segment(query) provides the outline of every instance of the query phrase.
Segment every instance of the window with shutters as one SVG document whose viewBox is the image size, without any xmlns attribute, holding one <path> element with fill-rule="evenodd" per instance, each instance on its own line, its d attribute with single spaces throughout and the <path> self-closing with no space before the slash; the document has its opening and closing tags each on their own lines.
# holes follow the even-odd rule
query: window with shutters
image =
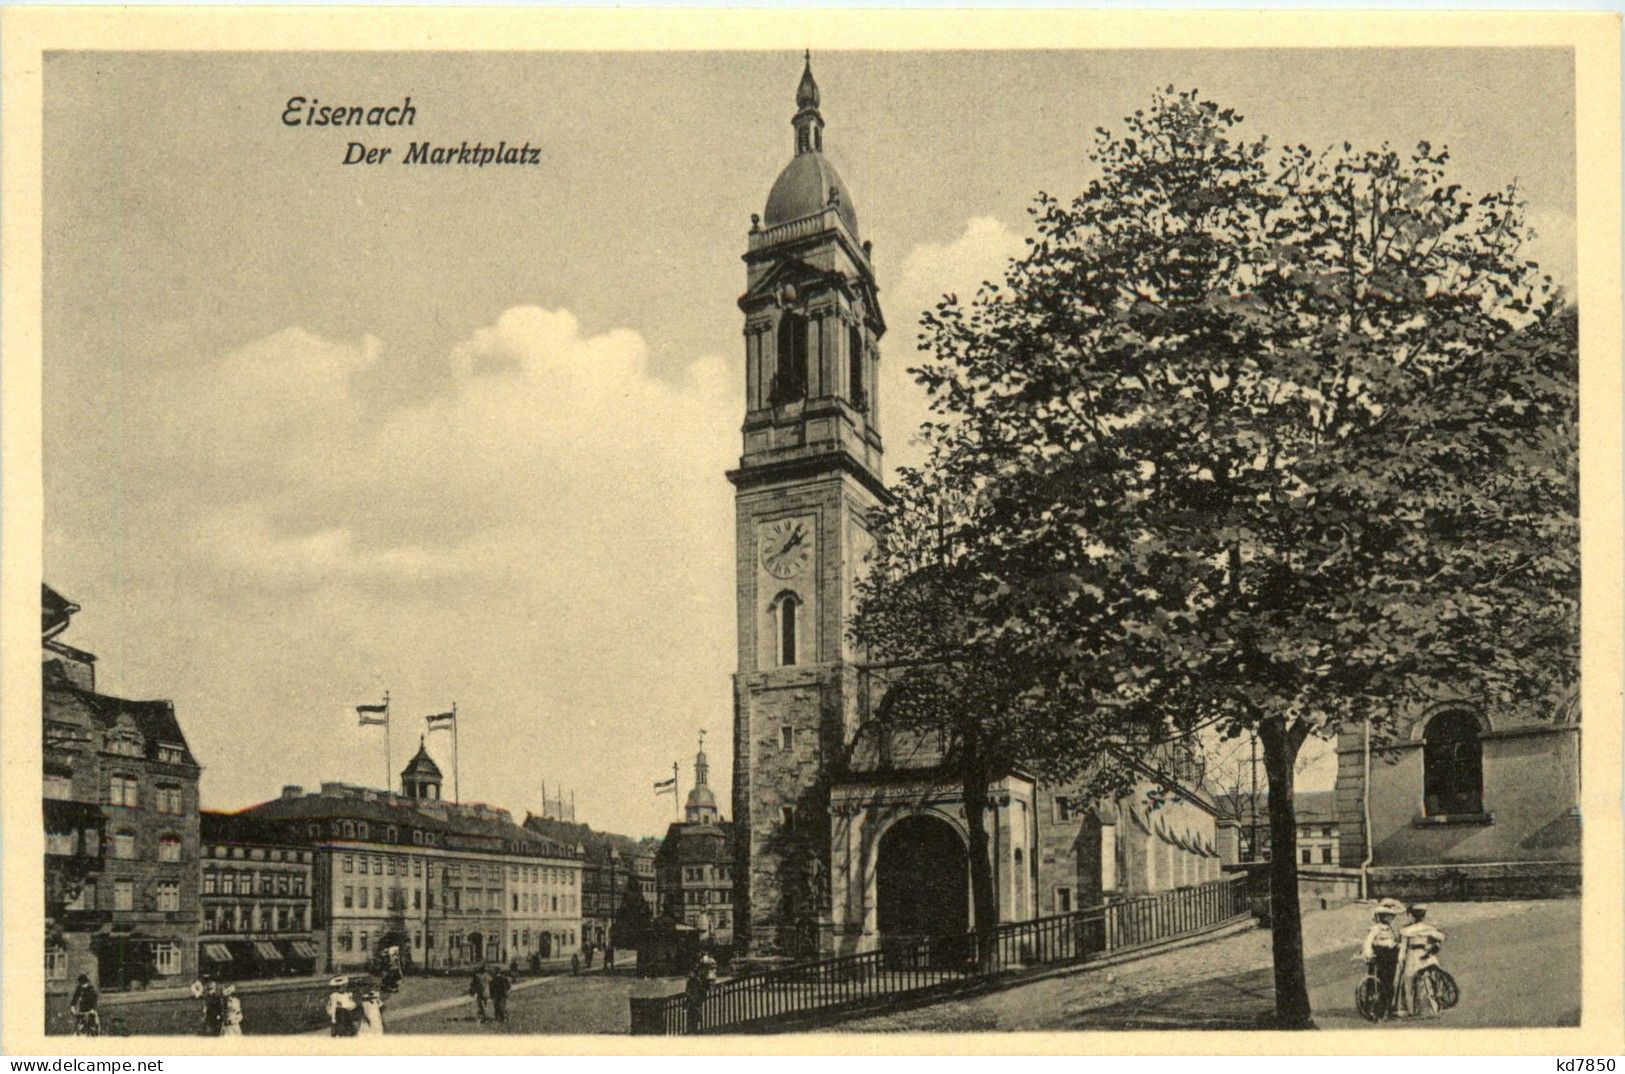
<svg viewBox="0 0 1625 1074">
<path fill-rule="evenodd" d="M 180 894 L 178 881 L 160 881 L 154 886 L 155 896 L 155 907 L 158 911 L 167 912 L 175 912 L 180 910 Z"/>
</svg>

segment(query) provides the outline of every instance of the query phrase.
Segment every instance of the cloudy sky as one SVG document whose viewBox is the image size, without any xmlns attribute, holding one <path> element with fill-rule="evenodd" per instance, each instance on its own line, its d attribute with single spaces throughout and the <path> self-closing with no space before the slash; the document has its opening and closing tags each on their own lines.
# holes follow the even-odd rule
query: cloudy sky
<svg viewBox="0 0 1625 1074">
<path fill-rule="evenodd" d="M 672 807 L 649 789 L 680 758 L 686 789 L 697 731 L 709 728 L 713 782 L 726 795 L 734 627 L 731 490 L 722 473 L 737 460 L 743 393 L 739 311 L 745 231 L 789 153 L 799 54 L 57 55 L 46 61 L 45 450 L 47 579 L 84 608 L 65 640 L 98 653 L 101 687 L 132 697 L 173 697 L 204 771 L 204 805 L 232 809 L 322 779 L 383 782 L 383 738 L 355 725 L 353 706 L 392 691 L 394 769 L 415 749 L 423 715 L 459 704 L 462 798 L 535 810 L 542 786 L 574 788 L 581 820 L 638 834 L 661 831 Z M 1462 183 L 1479 190 L 1518 180 L 1542 236 L 1534 252 L 1560 280 L 1573 279 L 1573 81 L 1566 52 L 829 53 L 815 56 L 830 155 L 845 179 L 874 252 L 891 333 L 881 347 L 889 459 L 902 459 L 924 404 L 907 376 L 918 317 L 944 291 L 967 292 L 1021 248 L 1031 196 L 1081 190 L 1090 133 L 1143 105 L 1157 85 L 1197 86 L 1278 142 L 1447 143 Z M 418 116 L 409 132 L 287 129 L 279 117 L 294 94 L 334 103 L 391 104 L 410 94 Z M 395 164 L 412 140 L 526 142 L 543 147 L 539 168 L 429 169 Z M 349 138 L 396 148 L 386 166 L 341 166 Z M 450 774 L 449 740 L 430 744 Z"/>
</svg>

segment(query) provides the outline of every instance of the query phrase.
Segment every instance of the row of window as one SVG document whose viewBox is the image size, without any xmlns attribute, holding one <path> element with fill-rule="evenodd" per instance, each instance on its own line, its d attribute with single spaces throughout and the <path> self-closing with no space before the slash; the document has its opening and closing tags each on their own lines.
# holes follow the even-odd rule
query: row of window
<svg viewBox="0 0 1625 1074">
<path fill-rule="evenodd" d="M 375 946 L 373 931 L 366 929 L 356 930 L 342 929 L 336 933 L 336 947 L 342 952 L 367 952 Z M 526 928 L 513 931 L 511 935 L 512 946 L 517 950 L 529 949 L 533 944 L 540 944 L 544 935 L 543 931 Z M 550 945 L 571 946 L 577 941 L 574 928 L 546 934 L 551 937 Z M 447 948 L 460 952 L 471 939 L 457 932 L 445 941 Z M 498 950 L 501 938 L 498 933 L 482 938 L 480 946 L 488 952 Z M 424 950 L 426 936 L 420 928 L 412 932 L 413 949 Z M 428 949 L 435 948 L 435 938 L 432 933 L 427 936 Z M 376 942 L 382 942 L 385 934 L 380 930 Z"/>
<path fill-rule="evenodd" d="M 144 895 L 145 903 L 140 909 L 164 912 L 174 912 L 181 910 L 180 882 L 169 880 L 160 880 L 149 883 L 145 892 L 139 892 L 135 880 L 119 879 L 111 882 L 112 898 L 111 910 L 133 912 L 138 908 L 138 895 Z M 86 911 L 99 909 L 97 880 L 85 881 L 76 899 L 67 903 L 67 909 Z"/>
<path fill-rule="evenodd" d="M 725 881 L 731 879 L 731 867 L 727 865 L 718 865 L 713 867 L 703 866 L 692 866 L 684 867 L 683 877 L 685 881 L 704 881 L 708 879 L 708 870 L 714 869 L 715 879 Z"/>
<path fill-rule="evenodd" d="M 180 974 L 183 968 L 180 944 L 173 942 L 159 942 L 154 947 L 156 973 L 162 976 L 172 976 Z M 45 980 L 50 981 L 66 981 L 69 976 L 69 960 L 67 948 L 49 943 L 45 951 Z"/>
<path fill-rule="evenodd" d="M 682 891 L 684 905 L 731 904 L 731 893 L 726 889 L 703 889 L 701 890 L 686 890 Z"/>
<path fill-rule="evenodd" d="M 210 857 L 255 860 L 268 860 L 273 862 L 308 863 L 312 862 L 312 853 L 308 851 L 299 851 L 292 849 L 211 845 L 205 853 Z"/>
<path fill-rule="evenodd" d="M 775 370 L 769 392 L 771 405 L 780 405 L 804 398 L 808 392 L 809 322 L 804 315 L 787 311 L 780 316 L 776 336 Z M 867 407 L 864 373 L 866 358 L 863 333 L 859 326 L 848 324 L 848 398 L 860 411 Z"/>
<path fill-rule="evenodd" d="M 107 783 L 106 804 L 124 808 L 141 808 L 142 797 L 139 777 L 125 773 L 116 773 L 109 776 Z M 184 788 L 175 783 L 157 783 L 154 788 L 153 808 L 160 813 L 172 815 L 185 814 Z M 74 796 L 71 774 L 57 772 L 44 774 L 43 797 L 58 800 L 72 800 Z"/>
<path fill-rule="evenodd" d="M 69 855 L 80 854 L 98 856 L 95 833 L 89 829 L 82 832 L 71 831 L 46 831 L 46 852 L 50 854 Z M 122 860 L 137 860 L 139 856 L 137 832 L 127 829 L 121 829 L 113 833 L 109 840 L 112 858 Z M 156 860 L 163 862 L 180 862 L 183 858 L 183 841 L 179 835 L 164 832 L 158 839 Z"/>
<path fill-rule="evenodd" d="M 398 886 L 388 888 L 387 904 L 384 886 L 363 886 L 345 885 L 341 892 L 342 906 L 347 909 L 377 909 L 404 910 L 406 906 L 406 890 Z M 443 893 L 447 911 L 502 910 L 502 889 L 448 888 Z M 577 895 L 545 895 L 534 892 L 512 892 L 510 910 L 515 913 L 575 912 L 579 906 Z M 411 888 L 411 902 L 412 910 L 421 910 L 425 907 L 425 891 L 421 888 Z M 426 901 L 429 910 L 435 907 L 434 890 L 428 889 Z"/>
<path fill-rule="evenodd" d="M 340 856 L 340 872 L 347 874 L 365 874 L 407 877 L 409 860 L 412 877 L 423 877 L 423 859 L 383 855 L 346 855 Z M 507 865 L 507 877 L 514 882 L 543 883 L 575 888 L 579 880 L 579 871 L 560 867 Z M 466 878 L 476 880 L 482 878 L 493 881 L 502 879 L 504 867 L 498 863 L 450 862 L 443 865 L 443 876 L 455 880 Z"/>
<path fill-rule="evenodd" d="M 712 926 L 716 929 L 728 929 L 730 925 L 730 914 L 726 911 L 721 911 L 712 916 Z M 685 916 L 686 923 L 692 927 L 705 927 L 705 916 L 699 913 L 690 913 Z"/>
<path fill-rule="evenodd" d="M 205 869 L 202 874 L 202 894 L 207 895 L 262 894 L 266 895 L 301 896 L 306 893 L 306 877 L 304 873 L 289 871 L 274 872 L 268 871 L 255 872 Z"/>
<path fill-rule="evenodd" d="M 206 904 L 203 908 L 203 929 L 205 933 L 303 931 L 306 927 L 306 911 L 302 905 L 283 905 L 279 906 L 240 904 Z"/>
</svg>

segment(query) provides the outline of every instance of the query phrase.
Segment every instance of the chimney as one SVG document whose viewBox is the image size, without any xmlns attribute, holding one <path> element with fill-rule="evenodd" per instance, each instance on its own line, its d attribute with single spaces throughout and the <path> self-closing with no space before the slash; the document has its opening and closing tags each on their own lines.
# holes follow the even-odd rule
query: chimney
<svg viewBox="0 0 1625 1074">
<path fill-rule="evenodd" d="M 285 800 L 290 799 L 297 799 L 303 795 L 303 790 L 301 786 L 297 785 L 286 785 L 282 788 L 280 797 Z"/>
</svg>

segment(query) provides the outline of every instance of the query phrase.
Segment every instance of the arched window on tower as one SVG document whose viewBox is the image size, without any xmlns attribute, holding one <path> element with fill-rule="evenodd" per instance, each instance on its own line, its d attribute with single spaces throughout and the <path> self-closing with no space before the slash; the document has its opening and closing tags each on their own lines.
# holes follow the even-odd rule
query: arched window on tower
<svg viewBox="0 0 1625 1074">
<path fill-rule="evenodd" d="M 849 399 L 854 407 L 860 411 L 868 409 L 864 378 L 866 357 L 864 351 L 862 330 L 856 325 L 850 325 L 849 330 Z"/>
<path fill-rule="evenodd" d="M 1426 816 L 1442 816 L 1483 813 L 1482 747 L 1479 722 L 1471 712 L 1455 708 L 1434 716 L 1424 728 L 1423 764 L 1424 770 L 1424 808 Z"/>
<path fill-rule="evenodd" d="M 785 310 L 780 319 L 777 336 L 777 359 L 771 394 L 773 404 L 777 405 L 802 399 L 807 395 L 808 343 L 808 323 L 805 317 Z"/>
<path fill-rule="evenodd" d="M 776 618 L 777 622 L 778 660 L 779 666 L 794 666 L 797 662 L 799 618 L 801 602 L 794 594 L 785 593 L 778 602 Z"/>
</svg>

